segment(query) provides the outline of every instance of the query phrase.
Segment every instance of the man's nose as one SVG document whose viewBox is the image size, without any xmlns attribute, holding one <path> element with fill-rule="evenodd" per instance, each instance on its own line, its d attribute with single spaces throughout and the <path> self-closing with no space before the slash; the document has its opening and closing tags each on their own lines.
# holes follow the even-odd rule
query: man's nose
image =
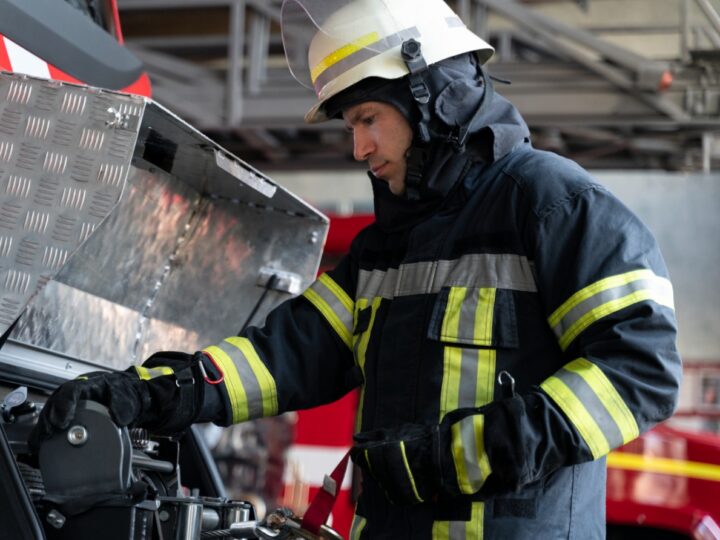
<svg viewBox="0 0 720 540">
<path fill-rule="evenodd" d="M 358 161 L 366 161 L 374 150 L 374 144 L 372 138 L 362 130 L 356 129 L 353 135 L 353 139 L 354 143 L 353 152 L 354 159 Z"/>
</svg>

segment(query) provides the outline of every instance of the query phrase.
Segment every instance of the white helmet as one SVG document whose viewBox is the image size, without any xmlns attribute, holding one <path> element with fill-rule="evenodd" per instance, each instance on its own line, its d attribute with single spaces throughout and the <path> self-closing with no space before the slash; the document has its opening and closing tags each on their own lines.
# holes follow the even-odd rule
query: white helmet
<svg viewBox="0 0 720 540">
<path fill-rule="evenodd" d="M 456 14 L 441 0 L 284 0 L 282 8 L 282 25 L 283 43 L 291 73 L 303 85 L 315 90 L 319 102 L 305 114 L 305 122 L 312 123 L 328 120 L 323 107 L 327 100 L 355 84 L 369 77 L 396 79 L 408 74 L 409 70 L 401 55 L 401 45 L 407 40 L 414 39 L 422 43 L 422 52 L 425 62 L 429 65 L 460 54 L 475 51 L 480 62 L 484 63 L 492 56 L 494 49 L 467 28 Z"/>
</svg>

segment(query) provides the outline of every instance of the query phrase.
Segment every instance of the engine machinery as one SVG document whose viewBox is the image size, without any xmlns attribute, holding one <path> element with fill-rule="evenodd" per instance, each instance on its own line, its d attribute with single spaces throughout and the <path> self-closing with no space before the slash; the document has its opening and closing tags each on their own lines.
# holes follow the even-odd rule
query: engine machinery
<svg viewBox="0 0 720 540">
<path fill-rule="evenodd" d="M 149 98 L 0 72 L 0 336 L 0 398 L 5 398 L 0 434 L 0 498 L 12 501 L 0 514 L 0 537 L 12 539 L 197 540 L 204 538 L 319 538 L 302 530 L 297 516 L 281 508 L 258 521 L 252 503 L 227 500 L 216 468 L 197 428 L 174 440 L 116 427 L 102 407 L 88 401 L 68 430 L 43 443 L 38 456 L 29 454 L 26 441 L 41 403 L 56 385 L 90 371 L 127 368 L 159 350 L 197 350 L 237 333 L 248 324 L 259 324 L 275 305 L 305 289 L 315 278 L 328 228 L 327 218 Z M 336 537 L 329 528 L 321 532 L 327 539 Z M 15 518 L 25 512 L 24 525 Z"/>
</svg>

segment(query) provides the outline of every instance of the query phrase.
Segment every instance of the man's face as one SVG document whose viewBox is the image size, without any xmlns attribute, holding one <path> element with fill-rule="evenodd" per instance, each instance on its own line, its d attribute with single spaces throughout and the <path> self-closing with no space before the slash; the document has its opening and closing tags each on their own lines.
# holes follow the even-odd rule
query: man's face
<svg viewBox="0 0 720 540">
<path fill-rule="evenodd" d="M 367 161 L 368 167 L 375 177 L 388 182 L 392 194 L 401 195 L 405 192 L 406 154 L 412 142 L 413 136 L 412 129 L 402 114 L 394 107 L 386 103 L 370 101 L 353 106 L 343 111 L 343 117 L 347 129 L 354 134 L 354 158 L 359 161 Z"/>
</svg>

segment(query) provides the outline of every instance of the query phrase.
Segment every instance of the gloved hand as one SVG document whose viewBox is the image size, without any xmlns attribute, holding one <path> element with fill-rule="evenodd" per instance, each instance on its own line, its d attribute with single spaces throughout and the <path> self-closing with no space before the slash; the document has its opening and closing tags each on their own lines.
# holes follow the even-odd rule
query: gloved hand
<svg viewBox="0 0 720 540">
<path fill-rule="evenodd" d="M 438 426 L 427 426 L 412 424 L 407 424 L 396 430 L 386 429 L 359 433 L 354 436 L 355 444 L 351 450 L 351 458 L 365 473 L 373 477 L 385 491 L 389 500 L 398 505 L 409 505 L 431 500 L 438 488 L 436 468 L 433 462 L 433 448 L 438 435 Z"/>
<path fill-rule="evenodd" d="M 96 401 L 106 406 L 114 422 L 121 427 L 132 424 L 152 429 L 155 433 L 178 433 L 197 421 L 211 421 L 215 415 L 221 416 L 218 407 L 223 408 L 220 399 L 206 399 L 206 384 L 203 379 L 205 375 L 200 367 L 206 360 L 202 353 L 190 354 L 170 352 L 156 353 L 146 361 L 141 368 L 132 367 L 123 372 L 94 372 L 63 384 L 51 395 L 43 408 L 29 441 L 30 447 L 36 451 L 42 441 L 54 433 L 69 428 L 79 402 L 85 400 Z M 208 362 L 204 372 L 212 371 L 214 367 Z"/>
<path fill-rule="evenodd" d="M 436 495 L 455 497 L 466 495 L 489 495 L 511 491 L 520 483 L 518 475 L 523 468 L 522 447 L 518 444 L 516 419 L 524 417 L 518 409 L 521 398 L 515 397 L 477 408 L 458 409 L 447 414 L 438 426 L 407 424 L 397 429 L 386 429 L 356 434 L 351 454 L 353 460 L 365 473 L 373 477 L 384 490 L 389 500 L 397 505 L 409 505 L 431 500 Z M 487 446 L 489 440 L 485 435 L 489 423 L 496 432 L 504 434 L 494 453 L 493 469 Z"/>
</svg>

